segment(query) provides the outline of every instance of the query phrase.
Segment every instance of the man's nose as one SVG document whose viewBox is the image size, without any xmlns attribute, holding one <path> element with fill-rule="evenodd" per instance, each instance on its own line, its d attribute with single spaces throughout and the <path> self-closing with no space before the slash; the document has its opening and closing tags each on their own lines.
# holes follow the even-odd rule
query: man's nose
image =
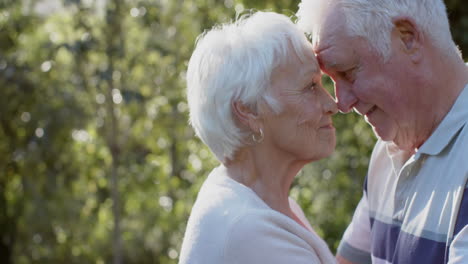
<svg viewBox="0 0 468 264">
<path fill-rule="evenodd" d="M 351 111 L 358 101 L 358 99 L 354 94 L 351 85 L 343 81 L 337 81 L 339 82 L 335 82 L 335 94 L 338 107 L 339 110 L 344 113 L 347 113 Z"/>
</svg>

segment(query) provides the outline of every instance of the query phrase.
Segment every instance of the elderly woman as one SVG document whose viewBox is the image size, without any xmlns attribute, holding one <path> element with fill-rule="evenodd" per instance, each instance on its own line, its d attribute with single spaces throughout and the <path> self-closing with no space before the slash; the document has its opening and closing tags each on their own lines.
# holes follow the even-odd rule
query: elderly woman
<svg viewBox="0 0 468 264">
<path fill-rule="evenodd" d="M 202 186 L 190 216 L 181 251 L 180 263 L 199 263 L 203 264 L 220 263 L 309 263 L 335 263 L 334 258 L 325 243 L 314 232 L 299 206 L 288 196 L 289 190 L 295 176 L 306 164 L 329 156 L 335 148 L 335 133 L 331 116 L 337 112 L 336 104 L 321 84 L 321 73 L 310 43 L 288 18 L 279 14 L 267 12 L 258 12 L 233 23 L 216 27 L 199 38 L 188 67 L 187 78 L 190 121 L 196 133 L 222 164 L 212 171 Z"/>
</svg>

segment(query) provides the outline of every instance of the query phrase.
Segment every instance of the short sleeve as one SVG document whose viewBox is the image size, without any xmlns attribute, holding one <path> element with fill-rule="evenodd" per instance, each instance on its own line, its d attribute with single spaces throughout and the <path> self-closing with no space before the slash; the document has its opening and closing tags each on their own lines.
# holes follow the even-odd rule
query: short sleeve
<svg viewBox="0 0 468 264">
<path fill-rule="evenodd" d="M 346 230 L 341 241 L 337 251 L 337 254 L 350 261 L 353 263 L 360 263 L 364 264 L 367 263 L 371 264 L 370 241 L 370 220 L 368 211 L 368 207 L 367 196 L 364 194 L 359 203 L 355 211 L 352 221 Z"/>
<path fill-rule="evenodd" d="M 464 264 L 468 263 L 468 225 L 466 225 L 454 238 L 454 239 L 451 244 L 449 250 L 449 259 L 448 264 Z"/>
<path fill-rule="evenodd" d="M 293 264 L 319 264 L 321 263 L 313 248 L 300 236 L 294 228 L 290 228 L 286 225 L 277 222 L 274 216 L 265 215 L 261 216 L 256 215 L 252 216 L 245 216 L 238 220 L 229 233 L 224 251 L 225 260 L 224 263 L 235 264 L 255 264 L 259 263 L 280 264 L 288 263 Z"/>
</svg>

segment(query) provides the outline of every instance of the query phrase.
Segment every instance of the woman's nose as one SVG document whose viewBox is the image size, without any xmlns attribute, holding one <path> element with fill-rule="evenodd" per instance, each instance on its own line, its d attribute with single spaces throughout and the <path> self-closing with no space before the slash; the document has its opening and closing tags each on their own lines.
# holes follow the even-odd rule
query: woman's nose
<svg viewBox="0 0 468 264">
<path fill-rule="evenodd" d="M 337 104 L 330 95 L 329 97 L 326 104 L 325 105 L 325 109 L 326 113 L 328 113 L 332 115 L 336 114 L 338 112 L 338 108 Z"/>
<path fill-rule="evenodd" d="M 332 96 L 324 89 L 324 94 L 323 101 L 324 99 L 323 109 L 325 113 L 332 115 L 336 114 L 338 112 L 338 108 L 336 103 Z"/>
</svg>

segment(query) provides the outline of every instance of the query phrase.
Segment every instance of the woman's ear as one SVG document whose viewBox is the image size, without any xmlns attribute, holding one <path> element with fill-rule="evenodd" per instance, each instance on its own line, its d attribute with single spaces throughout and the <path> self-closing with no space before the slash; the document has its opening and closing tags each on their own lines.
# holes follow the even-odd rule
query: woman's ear
<svg viewBox="0 0 468 264">
<path fill-rule="evenodd" d="M 232 103 L 232 107 L 234 115 L 236 116 L 240 123 L 241 123 L 247 127 L 254 131 L 258 131 L 258 122 L 259 118 L 257 113 L 256 113 L 249 107 L 243 104 L 242 102 L 238 101 L 233 101 Z"/>
<path fill-rule="evenodd" d="M 405 53 L 409 55 L 414 62 L 416 62 L 420 60 L 422 56 L 422 52 L 421 48 L 423 44 L 424 40 L 423 34 L 419 27 L 414 21 L 413 19 L 409 17 L 400 16 L 393 19 L 394 29 L 394 34 L 396 34 L 397 40 L 402 44 L 402 48 Z"/>
</svg>

